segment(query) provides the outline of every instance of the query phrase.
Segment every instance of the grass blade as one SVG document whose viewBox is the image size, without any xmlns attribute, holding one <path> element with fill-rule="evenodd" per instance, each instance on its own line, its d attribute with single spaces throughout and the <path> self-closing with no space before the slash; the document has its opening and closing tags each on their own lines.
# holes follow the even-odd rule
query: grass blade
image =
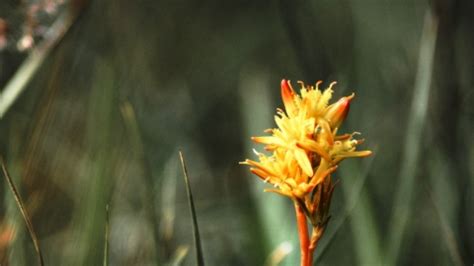
<svg viewBox="0 0 474 266">
<path fill-rule="evenodd" d="M 454 265 L 459 266 L 465 265 L 462 258 L 460 250 L 455 238 L 454 233 L 448 222 L 446 218 L 443 214 L 441 208 L 437 202 L 434 195 L 433 191 L 430 187 L 429 184 L 425 183 L 425 189 L 433 206 L 435 212 L 438 217 L 443 237 L 451 258 Z"/>
<path fill-rule="evenodd" d="M 106 212 L 105 221 L 105 226 L 104 245 L 104 257 L 103 266 L 105 266 L 109 265 L 108 260 L 109 254 L 108 250 L 109 242 L 109 204 L 107 204 L 105 208 L 105 214 Z"/>
<path fill-rule="evenodd" d="M 200 266 L 204 266 L 204 262 L 202 248 L 199 231 L 194 203 L 191 188 L 190 186 L 188 174 L 185 162 L 184 157 L 181 151 L 179 151 L 179 155 L 183 171 L 186 188 L 191 215 L 192 216 L 193 228 L 194 238 L 196 251 L 196 255 L 197 265 Z"/>
<path fill-rule="evenodd" d="M 49 53 L 59 42 L 63 38 L 78 16 L 81 10 L 81 6 L 77 4 L 77 9 L 73 9 L 66 11 L 64 11 L 48 30 L 45 34 L 45 38 L 32 50 L 27 58 L 22 64 L 11 79 L 8 82 L 0 94 L 0 119 L 2 118 L 24 90 L 29 82 L 40 67 Z"/>
<path fill-rule="evenodd" d="M 147 188 L 145 197 L 147 202 L 146 206 L 152 226 L 153 234 L 155 245 L 159 245 L 160 242 L 159 235 L 156 228 L 158 228 L 158 219 L 156 211 L 154 207 L 156 202 L 154 190 L 158 187 L 156 180 L 153 175 L 148 159 L 146 155 L 146 151 L 143 142 L 141 129 L 138 122 L 134 107 L 132 105 L 129 101 L 124 101 L 120 106 L 122 118 L 129 137 L 131 147 L 132 157 L 138 159 L 141 165 L 146 182 L 146 188 Z M 159 256 L 157 251 L 156 256 Z"/>
<path fill-rule="evenodd" d="M 291 242 L 287 241 L 285 241 L 278 245 L 276 249 L 271 252 L 271 253 L 267 258 L 264 264 L 264 266 L 277 266 L 293 251 L 293 247 Z"/>
<path fill-rule="evenodd" d="M 387 265 L 396 265 L 398 258 L 409 220 L 413 203 L 415 184 L 415 178 L 417 173 L 420 149 L 423 138 L 423 130 L 426 119 L 428 107 L 428 101 L 433 71 L 433 67 L 438 29 L 438 19 L 429 8 L 425 15 L 424 23 L 420 45 L 418 64 L 411 109 L 409 116 L 405 141 L 403 151 L 403 157 L 398 184 L 393 207 L 391 223 L 389 229 L 387 256 Z"/>
<path fill-rule="evenodd" d="M 259 254 L 269 254 L 275 250 L 282 242 L 290 241 L 292 246 L 299 246 L 298 238 L 296 232 L 296 223 L 295 219 L 288 219 L 288 215 L 292 212 L 293 205 L 283 197 L 270 195 L 261 192 L 268 186 L 264 182 L 249 173 L 245 177 L 248 183 L 246 184 L 250 192 L 251 199 L 248 219 L 246 221 L 246 226 L 256 242 L 252 243 L 251 252 L 255 256 L 259 256 Z M 250 158 L 255 155 L 249 152 L 253 150 L 254 145 L 250 140 L 250 136 L 258 135 L 262 132 L 262 128 L 270 128 L 274 126 L 272 118 L 275 105 L 272 101 L 271 89 L 269 89 L 272 85 L 270 79 L 269 74 L 256 66 L 249 65 L 242 74 L 239 83 L 239 94 L 241 115 L 243 123 L 244 135 L 242 142 L 246 144 L 244 150 L 248 151 L 245 157 Z M 299 252 L 292 252 L 279 264 L 282 266 L 293 266 L 293 262 L 299 260 Z M 278 225 L 278 230 L 275 230 L 275 221 L 281 221 Z M 252 98 L 247 96 L 252 94 Z"/>
<path fill-rule="evenodd" d="M 189 248 L 187 247 L 189 246 L 179 246 L 176 250 L 169 264 L 169 266 L 180 266 L 188 253 Z"/>
<path fill-rule="evenodd" d="M 17 190 L 11 178 L 7 169 L 4 161 L 2 157 L 1 159 L 2 171 L 13 194 L 16 202 L 20 210 L 25 222 L 30 235 L 32 239 L 35 250 L 38 256 L 38 262 L 40 266 L 44 266 L 44 262 L 43 258 L 38 239 L 35 232 L 34 231 L 33 226 L 30 219 L 26 209 L 24 206 L 23 202 L 20 195 Z"/>
</svg>

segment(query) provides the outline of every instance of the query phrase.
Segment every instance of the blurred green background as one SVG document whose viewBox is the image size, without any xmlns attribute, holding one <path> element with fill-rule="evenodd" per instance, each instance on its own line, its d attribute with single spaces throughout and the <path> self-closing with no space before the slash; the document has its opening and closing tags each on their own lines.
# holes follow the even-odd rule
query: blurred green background
<svg viewBox="0 0 474 266">
<path fill-rule="evenodd" d="M 80 1 L 66 2 L 56 13 L 75 12 L 79 14 L 65 35 L 45 56 L 20 95 L 0 120 L 0 151 L 22 195 L 39 238 L 47 265 L 101 265 L 104 254 L 105 205 L 110 204 L 109 264 L 115 265 L 195 265 L 191 220 L 178 153 L 182 149 L 187 162 L 198 218 L 206 265 L 272 265 L 272 253 L 292 250 L 279 265 L 299 265 L 299 254 L 294 212 L 290 201 L 274 194 L 263 193 L 264 184 L 237 162 L 254 156 L 250 136 L 262 135 L 265 128 L 274 127 L 273 116 L 276 108 L 281 106 L 278 84 L 282 78 L 314 84 L 317 80 L 336 81 L 335 98 L 355 92 L 350 114 L 341 132 L 360 131 L 367 142 L 362 147 L 375 151 L 371 158 L 344 161 L 333 177 L 340 180 L 333 197 L 331 221 L 315 256 L 317 265 L 471 265 L 474 261 L 474 107 L 474 2 L 470 0 L 442 1 L 389 0 L 201 1 L 92 0 L 80 9 Z M 33 246 L 11 192 L 3 178 L 0 184 L 0 228 L 11 228 L 16 234 L 7 245 L 0 245 L 0 264 L 5 265 L 32 265 L 37 262 Z M 37 45 L 29 52 L 20 52 L 14 43 L 21 38 L 26 7 L 39 1 L 5 1 L 0 2 L 0 17 L 9 23 L 9 45 L 0 52 L 0 88 L 4 88 L 22 66 L 49 36 L 37 36 Z M 55 14 L 38 20 L 46 29 L 61 19 Z M 186 256 L 179 263 L 179 253 L 187 251 Z"/>
</svg>

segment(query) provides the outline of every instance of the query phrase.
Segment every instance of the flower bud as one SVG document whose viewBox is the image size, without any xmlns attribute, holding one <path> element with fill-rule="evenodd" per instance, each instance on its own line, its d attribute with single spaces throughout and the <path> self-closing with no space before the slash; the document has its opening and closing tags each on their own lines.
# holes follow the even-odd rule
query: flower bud
<svg viewBox="0 0 474 266">
<path fill-rule="evenodd" d="M 287 114 L 291 116 L 295 111 L 296 113 L 296 108 L 294 102 L 295 93 L 288 80 L 283 79 L 281 82 L 281 92 L 282 98 L 285 108 Z"/>
<path fill-rule="evenodd" d="M 344 97 L 343 96 L 340 100 L 333 104 L 327 107 L 324 118 L 328 120 L 331 129 L 338 128 L 345 119 L 349 111 L 350 106 L 350 102 L 354 96 L 354 94 L 352 94 L 352 95 Z"/>
</svg>

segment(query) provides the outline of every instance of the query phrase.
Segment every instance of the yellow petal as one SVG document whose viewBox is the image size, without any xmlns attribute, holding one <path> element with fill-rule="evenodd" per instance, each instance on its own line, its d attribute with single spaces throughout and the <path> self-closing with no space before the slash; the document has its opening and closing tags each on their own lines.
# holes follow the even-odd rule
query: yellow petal
<svg viewBox="0 0 474 266">
<path fill-rule="evenodd" d="M 271 192 L 279 194 L 285 196 L 292 198 L 294 198 L 294 196 L 288 191 L 284 191 L 277 189 L 265 189 L 264 192 Z"/>
<path fill-rule="evenodd" d="M 336 155 L 333 161 L 334 163 L 338 163 L 344 159 L 346 158 L 355 157 L 366 157 L 371 155 L 372 153 L 371 151 L 367 150 L 363 151 L 356 151 L 348 152 L 341 154 Z"/>
<path fill-rule="evenodd" d="M 333 166 L 333 167 L 319 171 L 319 169 L 313 178 L 310 183 L 311 189 L 312 189 L 322 182 L 332 173 L 337 169 L 337 166 Z"/>
<path fill-rule="evenodd" d="M 313 169 L 311 165 L 311 163 L 307 155 L 304 150 L 297 148 L 293 151 L 296 160 L 303 171 L 306 175 L 311 176 L 313 175 Z"/>
<path fill-rule="evenodd" d="M 321 157 L 322 157 L 328 161 L 330 161 L 330 158 L 328 153 L 315 141 L 310 139 L 307 139 L 303 141 L 297 143 L 297 146 L 316 153 Z"/>
</svg>

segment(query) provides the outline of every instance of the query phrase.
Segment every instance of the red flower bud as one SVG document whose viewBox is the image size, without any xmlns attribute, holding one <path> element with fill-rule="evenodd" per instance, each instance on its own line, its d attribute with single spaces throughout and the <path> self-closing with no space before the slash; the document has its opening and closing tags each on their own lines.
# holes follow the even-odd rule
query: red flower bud
<svg viewBox="0 0 474 266">
<path fill-rule="evenodd" d="M 327 107 L 325 116 L 324 116 L 328 121 L 330 125 L 331 129 L 338 128 L 345 119 L 349 111 L 350 107 L 350 102 L 354 96 L 354 94 L 352 94 L 352 95 L 341 98 L 340 100 L 333 104 Z"/>
<path fill-rule="evenodd" d="M 295 93 L 288 80 L 283 79 L 281 82 L 281 92 L 282 98 L 287 114 L 290 115 L 294 113 L 295 112 L 295 108 L 294 101 Z"/>
</svg>

